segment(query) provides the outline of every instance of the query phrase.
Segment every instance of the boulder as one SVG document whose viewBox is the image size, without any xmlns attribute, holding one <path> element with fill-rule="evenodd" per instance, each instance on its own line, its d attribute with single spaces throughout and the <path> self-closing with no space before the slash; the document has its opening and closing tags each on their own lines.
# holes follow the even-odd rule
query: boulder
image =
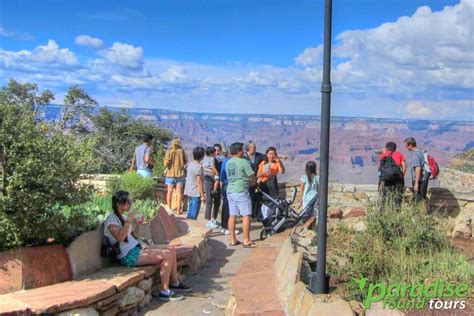
<svg viewBox="0 0 474 316">
<path fill-rule="evenodd" d="M 452 237 L 455 238 L 470 239 L 472 236 L 472 220 L 470 216 L 464 216 L 460 218 L 457 221 L 452 233 Z"/>
<path fill-rule="evenodd" d="M 342 316 L 353 316 L 354 314 L 350 304 L 348 302 L 341 299 L 338 299 L 327 303 L 317 302 L 313 304 L 311 309 L 308 314 L 308 316 L 331 316 L 335 315 Z"/>
<path fill-rule="evenodd" d="M 146 292 L 150 290 L 153 284 L 153 282 L 152 278 L 148 278 L 141 281 L 137 284 L 137 287 L 141 289 Z"/>
<path fill-rule="evenodd" d="M 364 208 L 360 207 L 355 207 L 345 211 L 343 215 L 343 218 L 362 217 L 366 215 Z"/>
<path fill-rule="evenodd" d="M 144 299 L 142 299 L 139 303 L 139 305 L 138 305 L 140 309 L 145 307 L 146 306 L 151 303 L 152 299 L 152 297 L 151 293 L 149 293 L 145 295 Z"/>
<path fill-rule="evenodd" d="M 336 209 L 334 209 L 329 212 L 329 218 L 341 219 L 343 216 L 343 211 L 338 208 Z"/>
<path fill-rule="evenodd" d="M 124 296 L 122 298 L 120 302 L 120 305 L 121 309 L 126 306 L 131 305 L 137 304 L 145 298 L 145 291 L 137 287 L 133 286 L 127 288 L 124 292 Z"/>
<path fill-rule="evenodd" d="M 57 314 L 59 316 L 99 316 L 99 314 L 95 309 L 91 308 L 79 308 L 81 309 L 77 309 L 64 312 Z"/>
</svg>

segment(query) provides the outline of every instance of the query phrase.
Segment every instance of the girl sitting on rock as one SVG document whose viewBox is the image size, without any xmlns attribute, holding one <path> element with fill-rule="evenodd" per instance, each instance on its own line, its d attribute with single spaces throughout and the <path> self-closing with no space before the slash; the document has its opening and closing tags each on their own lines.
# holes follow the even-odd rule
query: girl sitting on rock
<svg viewBox="0 0 474 316">
<path fill-rule="evenodd" d="M 179 300 L 185 298 L 179 292 L 190 292 L 191 288 L 178 281 L 176 252 L 174 248 L 155 245 L 145 249 L 142 249 L 140 244 L 133 235 L 132 222 L 135 222 L 137 231 L 144 219 L 136 219 L 135 211 L 131 210 L 132 200 L 128 192 L 124 191 L 118 191 L 112 197 L 112 203 L 113 213 L 108 216 L 104 224 L 104 234 L 108 239 L 111 245 L 114 245 L 116 258 L 120 260 L 121 264 L 130 267 L 149 265 L 157 265 L 160 271 L 161 289 L 158 296 L 159 299 L 168 301 Z M 128 211 L 128 216 L 122 215 Z M 116 243 L 119 243 L 119 247 L 116 247 Z"/>
</svg>

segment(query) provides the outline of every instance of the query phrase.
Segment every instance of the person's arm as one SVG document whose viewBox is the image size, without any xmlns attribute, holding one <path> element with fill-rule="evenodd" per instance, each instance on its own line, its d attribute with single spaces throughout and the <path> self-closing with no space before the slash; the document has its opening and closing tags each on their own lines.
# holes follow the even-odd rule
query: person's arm
<svg viewBox="0 0 474 316">
<path fill-rule="evenodd" d="M 300 185 L 300 189 L 301 195 L 300 206 L 299 204 L 300 208 L 301 208 L 303 204 L 304 190 L 305 185 L 303 182 Z"/>
<path fill-rule="evenodd" d="M 284 165 L 281 159 L 277 159 L 277 162 L 279 162 L 279 171 L 283 174 L 284 174 L 286 170 Z"/>
<path fill-rule="evenodd" d="M 406 171 L 407 169 L 405 160 L 402 160 L 401 165 L 402 173 L 404 177 L 406 173 Z"/>
<path fill-rule="evenodd" d="M 257 177 L 261 177 L 267 173 L 264 170 L 264 164 L 263 162 L 259 164 L 257 171 Z"/>
<path fill-rule="evenodd" d="M 417 191 L 418 193 L 419 189 L 418 185 L 421 178 L 421 174 L 422 172 L 421 167 L 417 166 L 416 168 L 415 166 L 415 181 L 414 188 L 413 188 L 416 193 Z"/>
<path fill-rule="evenodd" d="M 183 160 L 185 167 L 188 163 L 187 155 L 186 154 L 184 150 L 182 148 Z"/>
<path fill-rule="evenodd" d="M 169 149 L 167 152 L 166 150 L 165 157 L 163 163 L 163 164 L 166 168 L 170 168 L 171 156 Z"/>
<path fill-rule="evenodd" d="M 227 176 L 225 168 L 226 166 L 226 162 L 223 162 L 221 168 L 220 178 L 219 176 L 221 183 L 221 187 L 223 186 L 224 182 L 228 181 L 227 180 Z"/>
<path fill-rule="evenodd" d="M 131 222 L 132 222 L 135 216 L 135 212 L 131 211 L 128 216 L 128 217 L 125 222 L 125 223 L 121 228 L 117 225 L 113 224 L 109 225 L 108 228 L 112 235 L 118 242 L 122 242 L 125 240 L 128 235 L 131 226 Z"/>
<path fill-rule="evenodd" d="M 247 176 L 248 176 L 249 182 L 251 186 L 256 186 L 257 184 L 257 177 L 256 177 L 253 169 L 249 161 L 248 160 L 244 167 L 244 171 Z"/>
<path fill-rule="evenodd" d="M 144 160 L 146 164 L 151 164 L 153 165 L 155 163 L 151 153 L 151 149 L 149 148 L 147 148 L 145 152 Z"/>
<path fill-rule="evenodd" d="M 203 186 L 203 177 L 200 175 L 198 175 L 197 178 L 198 192 L 199 190 L 200 196 L 202 201 L 205 201 L 206 198 Z"/>
</svg>

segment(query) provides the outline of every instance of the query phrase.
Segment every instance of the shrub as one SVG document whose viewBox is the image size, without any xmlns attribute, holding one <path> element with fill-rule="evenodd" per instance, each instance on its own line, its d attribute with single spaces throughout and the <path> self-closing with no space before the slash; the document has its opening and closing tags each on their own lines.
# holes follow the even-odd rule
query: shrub
<svg viewBox="0 0 474 316">
<path fill-rule="evenodd" d="M 474 271 L 464 256 L 456 250 L 452 249 L 446 241 L 445 234 L 440 228 L 434 216 L 424 215 L 421 208 L 412 204 L 403 204 L 401 209 L 393 208 L 385 208 L 382 212 L 374 209 L 368 211 L 366 230 L 362 232 L 351 231 L 344 233 L 344 228 L 342 235 L 337 237 L 344 245 L 345 253 L 350 262 L 343 268 L 339 269 L 336 264 L 331 266 L 332 272 L 338 275 L 345 275 L 359 279 L 364 277 L 369 279 L 372 284 L 380 282 L 385 284 L 404 283 L 422 283 L 439 279 L 449 282 L 459 282 L 471 284 L 474 279 Z M 353 282 L 347 282 L 345 286 L 349 293 L 347 299 L 363 300 L 365 293 Z M 343 240 L 350 239 L 349 243 Z"/>
<path fill-rule="evenodd" d="M 120 190 L 124 190 L 130 193 L 134 200 L 154 199 L 154 189 L 155 183 L 153 178 L 149 177 L 142 177 L 134 172 L 128 172 L 120 175 L 108 181 L 107 186 L 107 191 L 111 195 Z"/>
<path fill-rule="evenodd" d="M 66 229 L 72 228 L 75 224 L 82 225 L 83 220 L 80 214 L 73 213 L 68 217 L 51 207 L 56 203 L 69 204 L 77 203 L 87 198 L 90 193 L 86 190 L 75 185 L 86 165 L 90 152 L 80 141 L 69 135 L 65 135 L 56 131 L 50 131 L 46 125 L 38 124 L 29 104 L 10 104 L 5 97 L 6 93 L 3 89 L 0 101 L 0 145 L 4 158 L 1 164 L 1 171 L 3 178 L 3 194 L 0 198 L 0 248 L 5 249 L 21 246 L 32 246 L 45 244 L 49 238 L 54 238 L 60 242 L 63 237 Z"/>
</svg>

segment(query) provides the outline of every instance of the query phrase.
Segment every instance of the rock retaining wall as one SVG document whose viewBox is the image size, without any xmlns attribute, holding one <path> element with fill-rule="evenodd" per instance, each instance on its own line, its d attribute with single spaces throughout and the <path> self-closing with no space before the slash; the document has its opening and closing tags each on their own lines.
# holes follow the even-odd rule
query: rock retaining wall
<svg viewBox="0 0 474 316">
<path fill-rule="evenodd" d="M 440 211 L 454 218 L 461 216 L 468 216 L 474 219 L 474 174 L 471 174 L 450 169 L 442 169 L 438 178 L 430 182 L 429 195 L 428 193 L 430 211 Z M 328 200 L 329 210 L 336 209 L 346 210 L 350 208 L 362 207 L 366 208 L 377 201 L 378 193 L 377 185 L 361 185 L 341 183 L 329 183 L 329 195 Z M 291 197 L 291 192 L 295 187 L 299 189 L 299 184 L 280 183 L 280 194 L 288 198 Z M 296 200 L 294 205 L 299 205 L 301 198 L 301 192 L 298 192 Z M 405 198 L 410 199 L 411 193 L 407 187 L 405 194 Z"/>
</svg>

